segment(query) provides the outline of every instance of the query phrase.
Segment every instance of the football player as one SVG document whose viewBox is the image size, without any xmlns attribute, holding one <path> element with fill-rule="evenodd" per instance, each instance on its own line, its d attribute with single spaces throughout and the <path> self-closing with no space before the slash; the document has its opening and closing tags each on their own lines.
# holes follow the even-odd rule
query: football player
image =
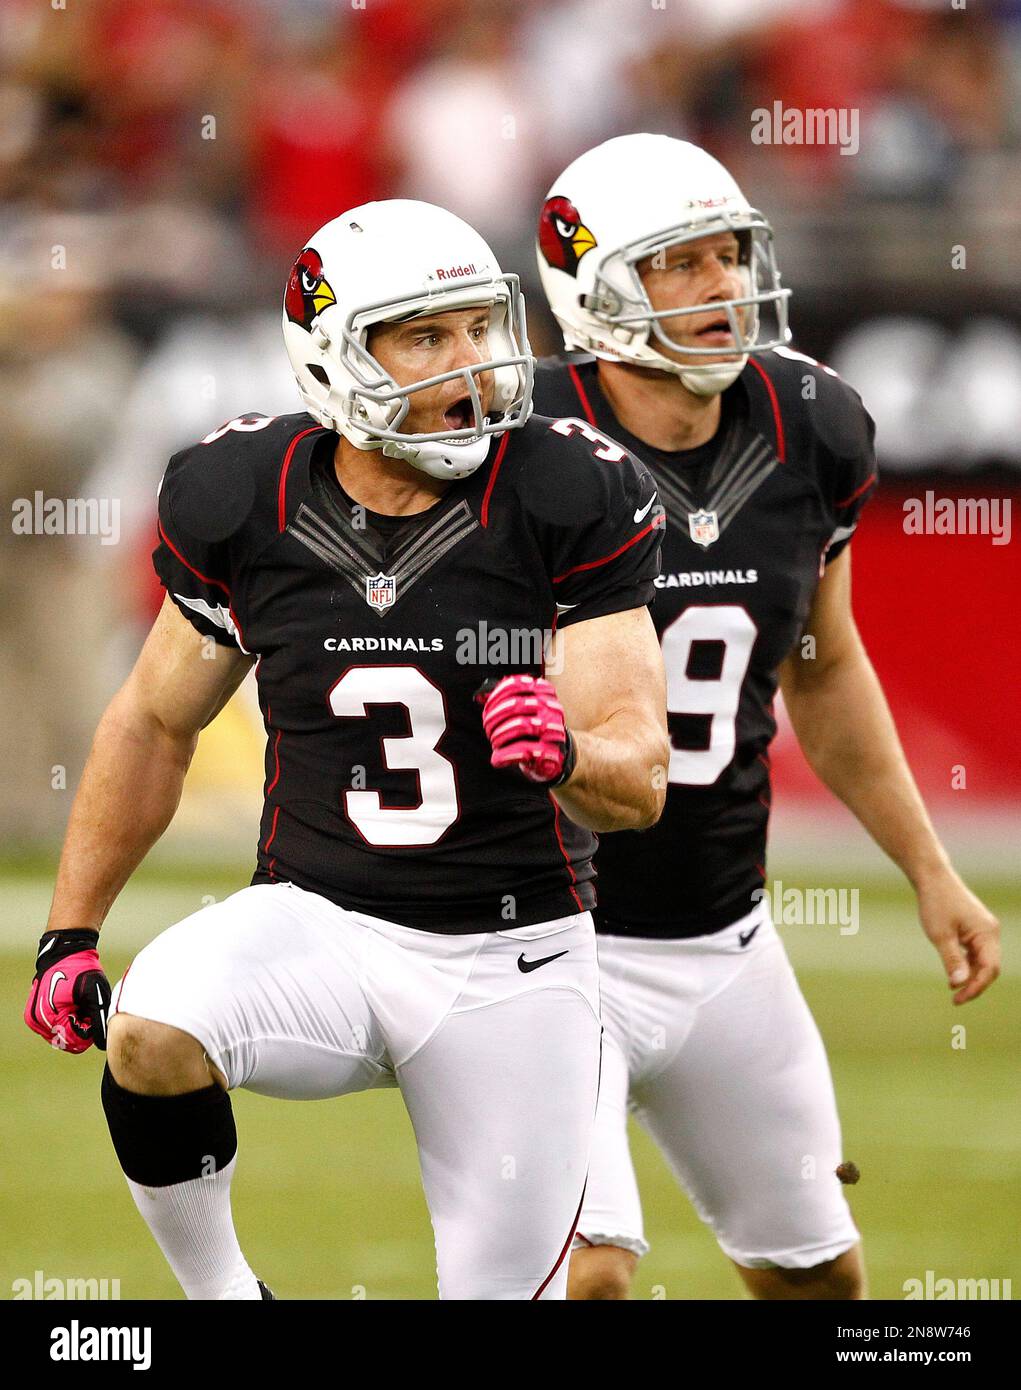
<svg viewBox="0 0 1021 1390">
<path fill-rule="evenodd" d="M 245 1261 L 233 1228 L 229 1191 L 238 1146 L 228 1091 L 238 1086 L 283 1098 L 321 1098 L 397 1084 L 414 1123 L 444 1299 L 563 1299 L 595 1108 L 600 1049 L 591 831 L 651 825 L 661 812 L 667 744 L 662 659 L 649 613 L 661 534 L 648 470 L 586 423 L 530 418 L 532 364 L 517 277 L 502 273 L 486 243 L 463 221 L 432 205 L 396 200 L 354 208 L 316 232 L 293 265 L 284 300 L 283 335 L 307 414 L 239 417 L 173 458 L 161 484 L 155 566 L 168 594 L 133 672 L 104 715 L 74 806 L 26 1017 L 37 1033 L 75 1053 L 110 1038 L 102 1095 L 113 1143 L 136 1203 L 189 1298 L 250 1299 L 268 1296 Z M 265 804 L 253 884 L 171 927 L 142 950 L 110 996 L 95 948 L 103 917 L 130 874 L 172 819 L 197 740 L 254 663 L 267 734 Z M 546 677 L 543 644 L 514 644 L 514 635 L 552 632 L 559 621 L 560 656 Z"/>
<path fill-rule="evenodd" d="M 779 687 L 809 763 L 912 881 L 924 930 L 939 952 L 957 1004 L 979 996 L 998 973 L 998 923 L 957 877 L 933 830 L 906 763 L 881 689 L 855 627 L 850 598 L 851 536 L 876 480 L 872 423 L 857 395 L 830 370 L 788 348 L 787 307 L 769 227 L 718 161 L 689 143 L 637 133 L 608 141 L 574 161 L 551 188 L 538 223 L 538 269 L 569 350 L 585 353 L 539 366 L 535 408 L 581 419 L 613 436 L 649 464 L 668 520 L 654 614 L 666 663 L 671 747 L 666 811 L 652 831 L 609 835 L 600 842 L 598 926 L 605 1036 L 601 1090 L 591 1172 L 570 1273 L 572 1298 L 625 1298 L 638 1257 L 647 1249 L 625 1130 L 631 1105 L 756 1298 L 859 1298 L 865 1283 L 858 1235 L 835 1172 L 841 1158 L 838 1117 L 824 1048 L 771 921 L 764 892 L 774 695 Z"/>
</svg>

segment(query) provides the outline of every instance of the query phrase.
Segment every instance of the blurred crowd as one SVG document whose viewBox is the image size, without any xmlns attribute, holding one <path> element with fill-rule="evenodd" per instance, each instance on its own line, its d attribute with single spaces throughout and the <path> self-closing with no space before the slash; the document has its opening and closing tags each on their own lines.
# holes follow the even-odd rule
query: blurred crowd
<svg viewBox="0 0 1021 1390">
<path fill-rule="evenodd" d="M 535 351 L 558 346 L 535 276 L 532 239 L 536 211 L 552 178 L 577 153 L 611 135 L 644 128 L 698 141 L 722 159 L 777 226 L 786 283 L 804 287 L 801 347 L 817 351 L 832 311 L 853 327 L 869 294 L 894 286 L 893 308 L 931 303 L 948 292 L 950 243 L 987 248 L 953 302 L 971 313 L 1010 286 L 1021 198 L 1016 153 L 1021 133 L 1021 0 L 541 0 L 5 0 L 0 10 L 0 477 L 4 498 L 94 496 L 120 499 L 119 544 L 5 533 L 0 566 L 4 659 L 0 691 L 10 707 L 32 698 L 39 714 L 3 760 L 12 795 L 3 829 L 36 814 L 20 789 L 59 762 L 79 763 L 90 732 L 159 600 L 149 568 L 155 488 L 169 454 L 245 409 L 277 414 L 299 408 L 279 337 L 278 304 L 288 266 L 310 232 L 345 208 L 373 198 L 410 195 L 442 204 L 473 222 L 525 281 Z M 749 113 L 777 102 L 788 108 L 853 108 L 861 114 L 860 153 L 849 159 L 833 146 L 754 145 Z M 1021 337 L 1001 344 L 1021 380 Z M 848 346 L 865 373 L 875 354 L 858 340 Z M 1021 426 L 1009 413 L 997 423 L 1005 439 Z"/>
</svg>

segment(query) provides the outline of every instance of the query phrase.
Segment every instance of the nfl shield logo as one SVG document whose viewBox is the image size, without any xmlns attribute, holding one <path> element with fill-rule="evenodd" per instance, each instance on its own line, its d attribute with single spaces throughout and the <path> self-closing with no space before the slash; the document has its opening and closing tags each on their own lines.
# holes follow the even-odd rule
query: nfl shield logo
<svg viewBox="0 0 1021 1390">
<path fill-rule="evenodd" d="M 719 527 L 716 513 L 711 511 L 700 511 L 689 515 L 689 528 L 691 539 L 696 543 L 706 548 L 719 538 Z"/>
<path fill-rule="evenodd" d="M 374 577 L 370 576 L 366 578 L 366 600 L 369 606 L 380 612 L 384 612 L 392 606 L 396 597 L 396 579 L 381 572 Z"/>
</svg>

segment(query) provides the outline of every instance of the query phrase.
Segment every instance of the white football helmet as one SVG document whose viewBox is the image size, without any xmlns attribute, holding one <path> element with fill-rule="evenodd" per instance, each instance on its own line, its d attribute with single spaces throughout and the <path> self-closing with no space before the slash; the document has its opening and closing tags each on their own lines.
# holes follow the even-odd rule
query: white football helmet
<svg viewBox="0 0 1021 1390">
<path fill-rule="evenodd" d="M 662 135 L 634 134 L 611 139 L 578 157 L 552 185 L 540 215 L 537 248 L 540 277 L 568 349 L 675 373 L 696 395 L 715 395 L 736 380 L 752 352 L 763 352 L 790 342 L 787 302 L 791 290 L 782 288 L 769 222 L 748 204 L 733 178 L 715 158 L 690 143 Z M 640 261 L 673 246 L 726 230 L 736 233 L 740 246 L 740 269 L 746 292 L 739 298 L 715 301 L 725 314 L 736 345 L 736 358 L 723 362 L 699 362 L 698 358 L 720 357 L 720 348 L 682 345 L 669 338 L 661 320 L 705 313 L 705 305 L 654 311 L 636 267 Z M 760 309 L 770 307 L 774 321 L 770 333 L 760 340 Z M 685 355 L 684 362 L 674 361 L 657 349 L 657 342 Z M 742 332 L 737 309 L 746 309 L 746 332 Z"/>
<path fill-rule="evenodd" d="M 283 329 L 288 354 L 305 408 L 325 427 L 339 431 L 360 450 L 381 449 L 387 456 L 402 459 L 436 478 L 466 478 L 485 461 L 493 435 L 524 424 L 530 415 L 534 361 L 527 339 L 523 301 L 517 275 L 502 273 L 488 244 L 463 220 L 432 204 L 408 200 L 388 200 L 355 207 L 325 225 L 311 237 L 292 267 L 284 298 Z M 492 305 L 488 339 L 493 358 L 399 387 L 365 346 L 371 325 L 479 305 Z M 473 408 L 473 422 L 464 428 L 417 434 L 400 433 L 412 393 L 461 377 Z M 484 417 L 476 378 L 489 371 L 494 377 L 493 418 Z"/>
</svg>

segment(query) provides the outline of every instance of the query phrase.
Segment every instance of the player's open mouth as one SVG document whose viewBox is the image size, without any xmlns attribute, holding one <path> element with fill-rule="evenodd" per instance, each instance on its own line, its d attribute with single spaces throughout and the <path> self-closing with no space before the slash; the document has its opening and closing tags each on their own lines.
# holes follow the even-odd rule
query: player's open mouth
<svg viewBox="0 0 1021 1390">
<path fill-rule="evenodd" d="M 730 345 L 735 341 L 727 319 L 724 317 L 713 321 L 697 331 L 695 335 L 701 343 L 712 344 Z"/>
<path fill-rule="evenodd" d="M 465 396 L 452 404 L 444 413 L 444 420 L 448 428 L 452 430 L 458 430 L 473 427 L 476 423 L 473 405 L 470 396 Z"/>
</svg>

